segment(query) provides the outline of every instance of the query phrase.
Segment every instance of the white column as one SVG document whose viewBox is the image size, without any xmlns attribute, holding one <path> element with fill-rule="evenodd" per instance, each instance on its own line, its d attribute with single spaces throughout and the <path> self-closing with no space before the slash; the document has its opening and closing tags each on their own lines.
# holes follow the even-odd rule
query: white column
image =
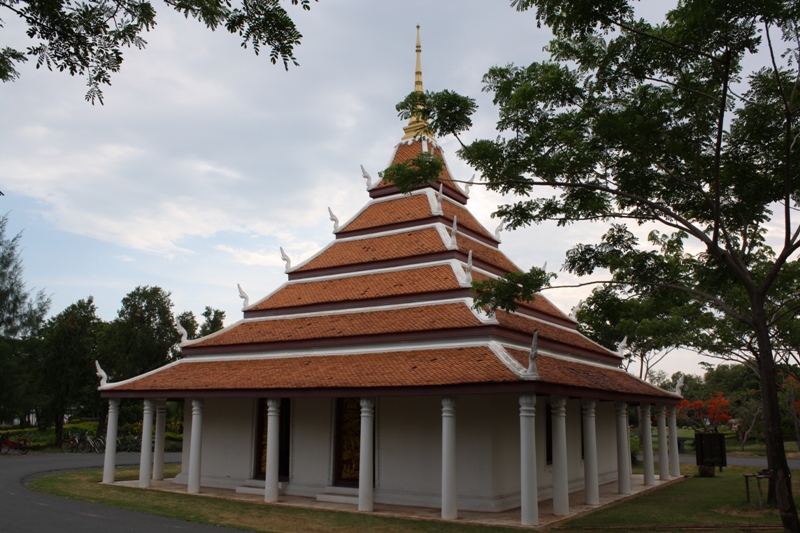
<svg viewBox="0 0 800 533">
<path fill-rule="evenodd" d="M 553 465 L 553 513 L 557 516 L 567 516 L 569 512 L 567 450 L 566 427 L 566 398 L 561 396 L 551 396 Z"/>
<path fill-rule="evenodd" d="M 617 402 L 615 406 L 617 437 L 618 488 L 619 493 L 624 495 L 631 493 L 631 480 L 629 440 L 628 431 L 628 405 L 624 402 Z"/>
<path fill-rule="evenodd" d="M 640 423 L 642 430 L 641 434 L 643 454 L 644 486 L 649 486 L 655 484 L 652 442 L 651 404 L 642 402 L 641 407 Z"/>
<path fill-rule="evenodd" d="M 535 413 L 536 395 L 523 395 L 519 397 L 520 411 L 520 448 L 521 454 L 520 458 L 521 492 L 521 522 L 523 526 L 529 526 L 538 525 L 539 520 L 538 507 L 538 495 L 535 426 Z"/>
<path fill-rule="evenodd" d="M 153 480 L 163 480 L 164 474 L 165 429 L 166 417 L 166 399 L 158 399 L 156 403 L 155 442 L 153 465 Z"/>
<path fill-rule="evenodd" d="M 676 417 L 676 406 L 671 404 L 668 408 L 669 424 L 669 433 L 670 437 L 669 448 L 669 457 L 670 463 L 669 472 L 671 477 L 681 477 L 677 430 Z"/>
<path fill-rule="evenodd" d="M 141 446 L 139 484 L 139 488 L 148 488 L 150 485 L 152 466 L 153 452 L 152 448 L 153 428 L 154 400 L 144 400 L 143 417 Z"/>
<path fill-rule="evenodd" d="M 278 398 L 269 398 L 267 401 L 267 439 L 266 452 L 265 497 L 265 502 L 277 502 L 279 497 L 279 457 L 280 447 L 279 436 L 280 414 L 280 406 L 281 400 Z"/>
<path fill-rule="evenodd" d="M 658 413 L 657 423 L 658 429 L 659 457 L 659 467 L 660 471 L 659 476 L 660 480 L 665 481 L 670 479 L 668 459 L 668 450 L 666 428 L 665 405 L 657 405 Z"/>
<path fill-rule="evenodd" d="M 442 401 L 442 500 L 441 517 L 446 520 L 455 520 L 457 516 L 456 458 L 456 399 L 451 397 L 444 397 Z"/>
<path fill-rule="evenodd" d="M 374 440 L 373 436 L 374 430 L 374 400 L 363 398 L 360 400 L 361 412 L 361 422 L 360 445 L 359 468 L 358 507 L 359 511 L 369 512 L 373 511 L 373 489 L 374 467 Z"/>
<path fill-rule="evenodd" d="M 584 458 L 584 474 L 586 505 L 599 505 L 599 488 L 597 454 L 596 427 L 596 417 L 595 415 L 596 403 L 595 399 L 583 399 L 582 406 L 583 438 Z"/>
<path fill-rule="evenodd" d="M 104 462 L 103 479 L 103 483 L 113 483 L 115 480 L 116 456 L 116 443 L 118 428 L 119 399 L 109 399 L 108 419 Z"/>
<path fill-rule="evenodd" d="M 203 400 L 192 400 L 192 419 L 191 436 L 189 458 L 189 468 L 187 493 L 200 493 L 201 465 L 201 448 L 203 405 Z"/>
</svg>

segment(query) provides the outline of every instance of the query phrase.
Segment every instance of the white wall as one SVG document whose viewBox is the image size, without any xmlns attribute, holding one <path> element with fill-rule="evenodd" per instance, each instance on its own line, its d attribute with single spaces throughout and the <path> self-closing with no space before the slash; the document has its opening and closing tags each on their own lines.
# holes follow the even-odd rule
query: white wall
<svg viewBox="0 0 800 533">
<path fill-rule="evenodd" d="M 256 399 L 209 398 L 204 401 L 201 461 L 201 486 L 234 487 L 240 485 L 242 481 L 252 477 L 254 461 Z"/>
<path fill-rule="evenodd" d="M 332 445 L 334 400 L 327 398 L 292 398 L 291 419 L 290 481 L 286 488 L 286 494 L 315 496 L 324 490 L 324 487 L 331 484 L 332 474 Z"/>
</svg>

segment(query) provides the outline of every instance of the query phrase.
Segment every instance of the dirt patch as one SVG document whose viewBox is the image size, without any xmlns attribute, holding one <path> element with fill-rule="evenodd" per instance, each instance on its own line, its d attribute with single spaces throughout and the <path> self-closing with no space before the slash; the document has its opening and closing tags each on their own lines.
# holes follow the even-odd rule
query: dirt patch
<svg viewBox="0 0 800 533">
<path fill-rule="evenodd" d="M 750 458 L 760 457 L 760 456 L 756 454 L 751 452 L 746 452 L 735 451 L 731 452 L 728 452 L 727 455 L 731 457 Z"/>
<path fill-rule="evenodd" d="M 787 453 L 787 459 L 800 459 L 800 451 L 796 452 Z"/>
<path fill-rule="evenodd" d="M 747 504 L 740 506 L 727 505 L 715 510 L 717 512 L 724 515 L 742 517 L 756 519 L 760 518 L 763 519 L 765 524 L 771 522 L 773 519 L 771 511 L 766 509 L 760 510 L 757 503 L 752 503 L 748 506 Z"/>
</svg>

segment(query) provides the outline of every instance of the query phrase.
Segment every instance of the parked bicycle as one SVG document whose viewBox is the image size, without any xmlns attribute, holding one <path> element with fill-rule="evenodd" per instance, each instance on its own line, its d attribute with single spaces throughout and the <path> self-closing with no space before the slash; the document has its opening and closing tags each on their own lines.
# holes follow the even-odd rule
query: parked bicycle
<svg viewBox="0 0 800 533">
<path fill-rule="evenodd" d="M 79 447 L 79 439 L 77 436 L 70 432 L 62 438 L 61 450 L 63 454 L 64 453 L 72 452 L 73 453 L 78 451 Z"/>
<path fill-rule="evenodd" d="M 7 435 L 0 435 L 0 452 L 4 455 L 8 453 L 10 449 L 14 449 L 21 454 L 27 454 L 29 448 L 30 440 L 27 438 L 19 438 L 18 440 L 14 440 Z"/>
</svg>

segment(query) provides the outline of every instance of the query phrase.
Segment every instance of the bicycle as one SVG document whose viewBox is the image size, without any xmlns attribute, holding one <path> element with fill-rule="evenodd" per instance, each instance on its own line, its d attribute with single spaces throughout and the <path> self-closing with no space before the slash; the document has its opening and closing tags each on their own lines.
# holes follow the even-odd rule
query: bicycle
<svg viewBox="0 0 800 533">
<path fill-rule="evenodd" d="M 8 453 L 10 449 L 14 449 L 21 454 L 27 454 L 29 449 L 30 439 L 24 437 L 17 440 L 13 440 L 7 435 L 0 435 L 0 452 L 4 455 Z"/>
<path fill-rule="evenodd" d="M 73 453 L 78 451 L 79 447 L 79 440 L 71 432 L 62 440 L 61 449 L 62 453 L 66 453 L 69 452 Z"/>
</svg>

